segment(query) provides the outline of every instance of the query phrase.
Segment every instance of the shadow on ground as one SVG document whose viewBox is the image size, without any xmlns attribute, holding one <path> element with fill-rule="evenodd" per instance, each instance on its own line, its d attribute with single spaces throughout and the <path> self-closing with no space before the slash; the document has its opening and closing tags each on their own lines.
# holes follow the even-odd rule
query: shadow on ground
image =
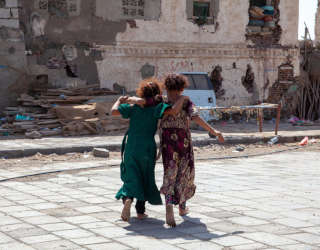
<svg viewBox="0 0 320 250">
<path fill-rule="evenodd" d="M 160 240 L 169 239 L 173 239 L 180 238 L 186 240 L 194 240 L 196 239 L 204 241 L 208 241 L 212 239 L 215 239 L 244 233 L 244 231 L 236 231 L 231 233 L 223 234 L 218 234 L 210 232 L 206 225 L 200 221 L 200 218 L 195 218 L 188 216 L 184 216 L 182 223 L 178 224 L 176 228 L 170 228 L 166 226 L 165 221 L 154 218 L 148 218 L 142 221 L 134 218 L 133 217 L 129 223 L 130 225 L 123 228 L 129 231 L 128 235 L 133 236 L 139 235 L 143 236 L 152 237 Z"/>
</svg>

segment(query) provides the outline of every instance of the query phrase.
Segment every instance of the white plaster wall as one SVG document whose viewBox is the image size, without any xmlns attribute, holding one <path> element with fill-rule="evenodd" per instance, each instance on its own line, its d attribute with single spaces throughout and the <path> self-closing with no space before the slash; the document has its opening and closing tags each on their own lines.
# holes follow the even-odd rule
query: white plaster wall
<svg viewBox="0 0 320 250">
<path fill-rule="evenodd" d="M 162 0 L 161 8 L 161 16 L 159 21 L 150 21 L 136 20 L 137 28 L 132 28 L 128 25 L 126 31 L 117 35 L 116 46 L 107 48 L 104 54 L 104 60 L 98 63 L 98 69 L 102 87 L 112 88 L 115 82 L 126 87 L 130 91 L 135 90 L 141 78 L 140 68 L 147 63 L 156 67 L 155 77 L 163 78 L 167 73 L 189 71 L 211 72 L 216 65 L 222 66 L 223 70 L 222 75 L 224 79 L 222 87 L 226 92 L 223 98 L 216 103 L 220 106 L 245 105 L 254 103 L 257 99 L 261 101 L 267 98 L 269 89 L 278 77 L 278 67 L 282 64 L 287 62 L 287 49 L 265 49 L 272 52 L 256 56 L 256 50 L 247 48 L 248 43 L 245 38 L 246 27 L 248 23 L 248 14 L 249 0 L 221 0 L 218 19 L 219 27 L 215 32 L 209 32 L 209 28 L 213 28 L 213 26 L 200 27 L 187 20 L 186 13 L 186 0 Z M 280 6 L 281 16 L 280 24 L 283 29 L 281 45 L 290 46 L 298 45 L 298 12 L 299 0 L 281 0 Z M 251 65 L 255 74 L 258 95 L 256 96 L 248 93 L 242 85 L 241 78 L 246 74 L 247 64 Z M 295 76 L 300 75 L 298 51 L 296 49 L 292 60 L 295 70 Z M 202 55 L 196 50 L 202 47 L 216 50 L 222 53 Z M 194 53 L 180 53 L 185 49 L 194 48 Z M 168 52 L 175 49 L 182 50 L 176 54 Z M 143 48 L 154 47 L 151 53 Z M 269 81 L 270 85 L 264 90 L 265 84 Z M 231 68 L 235 61 L 237 69 Z"/>
<path fill-rule="evenodd" d="M 224 79 L 222 87 L 225 91 L 223 98 L 217 101 L 217 105 L 221 106 L 244 105 L 252 104 L 259 100 L 262 101 L 268 97 L 268 89 L 274 84 L 278 77 L 278 67 L 282 64 L 287 62 L 286 56 L 254 57 L 195 57 L 191 55 L 189 57 L 171 58 L 164 56 L 155 57 L 145 56 L 113 56 L 106 54 L 105 59 L 99 63 L 98 68 L 102 86 L 112 89 L 113 83 L 117 82 L 119 84 L 127 87 L 127 91 L 135 91 L 141 78 L 140 68 L 147 63 L 155 66 L 155 77 L 163 80 L 168 73 L 189 72 L 211 72 L 215 66 L 219 65 L 223 68 L 222 75 Z M 241 79 L 246 74 L 247 64 L 250 64 L 255 75 L 256 91 L 257 95 L 249 94 L 243 86 Z M 295 75 L 299 75 L 299 62 L 298 57 L 293 57 L 293 64 L 295 67 Z M 271 83 L 264 89 L 267 82 Z M 236 63 L 236 68 L 233 68 L 233 63 Z M 281 50 L 275 50 L 275 52 L 281 52 Z"/>
<path fill-rule="evenodd" d="M 279 23 L 282 28 L 281 45 L 287 45 L 291 46 L 294 45 L 298 45 L 298 37 L 299 15 L 299 0 L 281 0 L 279 8 L 280 8 L 280 21 Z"/>
<path fill-rule="evenodd" d="M 139 41 L 150 42 L 187 42 L 221 44 L 236 44 L 245 42 L 245 34 L 246 26 L 248 23 L 248 11 L 249 1 L 239 0 L 220 0 L 220 9 L 217 22 L 219 22 L 219 27 L 214 33 L 210 32 L 215 30 L 214 25 L 210 25 L 201 27 L 187 20 L 186 11 L 186 0 L 162 0 L 161 7 L 161 16 L 159 21 L 150 21 L 136 20 L 138 28 L 130 29 L 129 24 L 126 31 L 117 35 L 116 42 L 126 42 L 130 41 L 135 42 Z"/>
<path fill-rule="evenodd" d="M 117 35 L 116 41 L 121 42 L 135 41 L 154 42 L 190 42 L 220 44 L 237 44 L 246 42 L 245 36 L 247 23 L 249 19 L 248 14 L 249 0 L 221 0 L 219 14 L 217 20 L 219 26 L 217 30 L 211 25 L 200 27 L 187 20 L 186 11 L 186 0 L 162 0 L 161 9 L 161 16 L 159 21 L 150 21 L 136 20 L 138 28 L 132 29 L 128 26 L 125 32 Z M 279 23 L 283 30 L 281 41 L 281 45 L 297 45 L 298 41 L 299 2 L 299 0 L 280 0 L 280 21 Z"/>
</svg>

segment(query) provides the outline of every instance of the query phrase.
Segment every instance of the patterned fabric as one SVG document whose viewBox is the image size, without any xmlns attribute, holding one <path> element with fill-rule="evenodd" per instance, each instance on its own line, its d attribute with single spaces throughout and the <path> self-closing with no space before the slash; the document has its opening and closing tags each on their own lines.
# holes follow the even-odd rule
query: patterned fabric
<svg viewBox="0 0 320 250">
<path fill-rule="evenodd" d="M 166 204 L 179 204 L 181 209 L 185 209 L 187 200 L 193 197 L 196 187 L 194 184 L 195 173 L 194 162 L 194 156 L 189 125 L 190 119 L 198 115 L 195 105 L 190 100 L 184 104 L 182 111 L 177 116 L 164 116 L 161 121 L 160 126 L 161 147 L 164 169 L 163 183 L 160 192 L 166 196 Z"/>
<path fill-rule="evenodd" d="M 161 137 L 162 143 L 161 147 L 163 160 L 164 169 L 163 184 L 160 191 L 163 194 L 167 197 L 166 202 L 169 202 L 166 204 L 180 204 L 185 207 L 184 203 L 194 195 L 196 188 L 194 184 L 195 173 L 193 148 L 192 148 L 190 131 L 182 128 L 163 128 Z"/>
<path fill-rule="evenodd" d="M 175 116 L 167 116 L 163 119 L 161 121 L 161 126 L 160 124 L 161 129 L 170 128 L 179 128 L 187 130 L 189 130 L 189 125 L 190 119 L 191 119 L 196 116 L 198 116 L 198 111 L 195 106 L 190 100 L 183 105 L 183 108 L 181 112 Z M 167 102 L 166 100 L 163 101 Z"/>
</svg>

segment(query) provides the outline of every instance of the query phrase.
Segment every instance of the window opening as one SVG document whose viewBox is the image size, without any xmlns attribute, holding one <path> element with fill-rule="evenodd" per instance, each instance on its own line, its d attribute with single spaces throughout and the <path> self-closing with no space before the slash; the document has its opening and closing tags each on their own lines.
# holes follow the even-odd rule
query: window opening
<svg viewBox="0 0 320 250">
<path fill-rule="evenodd" d="M 144 10 L 145 6 L 145 0 L 122 0 L 123 14 L 125 16 L 129 18 L 140 18 L 145 16 Z"/>
<path fill-rule="evenodd" d="M 196 86 L 196 89 L 201 90 L 208 90 L 213 89 L 213 87 L 209 85 L 208 78 L 207 79 L 206 75 L 194 75 L 192 76 Z"/>
<path fill-rule="evenodd" d="M 193 16 L 195 17 L 195 21 L 198 25 L 202 25 L 207 23 L 207 21 L 210 16 L 210 3 L 208 2 L 204 2 L 194 1 L 193 6 Z"/>
<path fill-rule="evenodd" d="M 214 24 L 215 19 L 216 20 L 219 10 L 220 0 L 186 0 L 187 16 L 188 20 L 189 20 L 199 25 L 199 26 L 204 25 Z"/>
<path fill-rule="evenodd" d="M 185 75 L 187 78 L 189 83 L 189 87 L 188 85 L 187 89 L 192 90 L 196 89 L 195 84 L 191 75 Z"/>
</svg>

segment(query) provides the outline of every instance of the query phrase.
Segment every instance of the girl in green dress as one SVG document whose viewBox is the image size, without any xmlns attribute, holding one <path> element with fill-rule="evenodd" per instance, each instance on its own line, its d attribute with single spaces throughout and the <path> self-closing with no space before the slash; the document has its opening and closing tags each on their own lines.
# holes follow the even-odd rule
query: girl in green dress
<svg viewBox="0 0 320 250">
<path fill-rule="evenodd" d="M 130 209 L 134 198 L 137 199 L 136 207 L 138 218 L 142 219 L 146 217 L 145 210 L 145 202 L 147 201 L 153 205 L 162 205 L 160 193 L 156 185 L 155 180 L 156 143 L 154 137 L 157 130 L 158 120 L 165 115 L 176 115 L 181 111 L 183 104 L 187 97 L 182 97 L 172 106 L 160 102 L 158 105 L 142 106 L 148 103 L 147 99 L 154 99 L 161 95 L 161 84 L 156 80 L 144 80 L 140 84 L 136 94 L 141 98 L 131 97 L 120 97 L 112 107 L 112 115 L 120 115 L 126 119 L 130 119 L 129 129 L 124 137 L 122 145 L 121 179 L 123 181 L 123 185 L 118 192 L 116 196 L 117 199 L 123 199 L 124 205 L 121 216 L 122 220 L 128 221 L 130 217 Z"/>
</svg>

